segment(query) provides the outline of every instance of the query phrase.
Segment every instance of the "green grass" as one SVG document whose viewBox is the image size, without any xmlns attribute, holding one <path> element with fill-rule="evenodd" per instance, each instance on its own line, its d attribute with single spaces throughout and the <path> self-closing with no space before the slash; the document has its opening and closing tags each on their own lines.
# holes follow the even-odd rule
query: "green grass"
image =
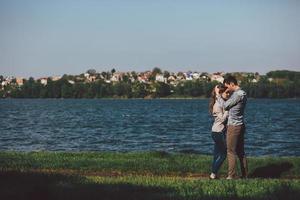
<svg viewBox="0 0 300 200">
<path fill-rule="evenodd" d="M 250 178 L 246 180 L 236 180 L 230 181 L 222 179 L 214 181 L 207 179 L 210 170 L 211 156 L 190 154 L 171 154 L 163 152 L 122 153 L 100 152 L 67 153 L 59 152 L 32 152 L 28 153 L 12 152 L 0 152 L 0 199 L 126 199 L 286 199 L 300 199 L 300 157 L 249 157 L 249 166 Z M 221 176 L 226 177 L 226 162 L 220 172 Z"/>
<path fill-rule="evenodd" d="M 47 169 L 54 170 L 65 169 L 86 172 L 116 172 L 128 174 L 141 174 L 164 175 L 180 175 L 184 176 L 196 174 L 207 174 L 210 170 L 211 156 L 191 154 L 171 154 L 163 152 L 145 152 L 123 153 L 101 152 L 65 153 L 67 152 L 32 152 L 28 153 L 14 152 L 0 152 L 0 169 L 5 170 L 21 170 L 23 171 L 37 169 Z M 273 170 L 277 170 L 281 178 L 288 177 L 300 178 L 300 157 L 249 157 L 249 173 L 253 174 L 256 169 L 270 166 Z M 226 175 L 227 164 L 225 161 L 224 164 L 220 171 L 221 175 Z M 290 165 L 290 169 L 286 171 L 280 168 L 289 167 L 284 165 Z M 279 170 L 283 170 L 281 174 Z"/>
</svg>

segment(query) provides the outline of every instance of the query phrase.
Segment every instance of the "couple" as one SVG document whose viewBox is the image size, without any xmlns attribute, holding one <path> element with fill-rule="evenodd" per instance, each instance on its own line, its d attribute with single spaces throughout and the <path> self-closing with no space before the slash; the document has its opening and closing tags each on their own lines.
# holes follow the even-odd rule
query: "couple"
<svg viewBox="0 0 300 200">
<path fill-rule="evenodd" d="M 247 167 L 247 162 L 244 150 L 244 135 L 245 131 L 244 118 L 244 110 L 246 105 L 247 99 L 246 94 L 238 85 L 236 78 L 232 76 L 230 76 L 225 79 L 223 83 L 216 86 L 213 91 L 209 107 L 209 111 L 214 118 L 214 122 L 212 128 L 212 137 L 214 141 L 214 154 L 212 166 L 212 172 L 210 175 L 210 179 L 216 179 L 218 171 L 225 159 L 227 154 L 228 160 L 228 174 L 227 179 L 234 179 L 236 174 L 236 155 L 238 158 L 240 163 L 241 175 L 242 178 L 246 178 L 248 170 Z"/>
</svg>

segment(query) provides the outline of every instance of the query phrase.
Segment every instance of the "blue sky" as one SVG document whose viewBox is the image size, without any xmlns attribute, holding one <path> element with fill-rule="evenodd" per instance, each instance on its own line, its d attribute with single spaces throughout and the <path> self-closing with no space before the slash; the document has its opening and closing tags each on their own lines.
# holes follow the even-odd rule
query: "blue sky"
<svg viewBox="0 0 300 200">
<path fill-rule="evenodd" d="M 230 72 L 235 71 L 245 71 L 265 73 L 271 70 L 280 69 L 300 70 L 300 1 L 294 0 L 232 0 L 224 1 L 210 0 L 204 1 L 180 0 L 94 0 L 63 0 L 59 1 L 51 0 L 0 0 L 0 74 L 27 77 L 31 76 L 35 77 L 68 74 L 79 74 L 90 68 L 94 68 L 98 71 L 104 71 L 115 68 L 119 71 L 144 71 L 157 67 L 174 72 L 191 70 L 211 72 L 220 71 Z"/>
</svg>

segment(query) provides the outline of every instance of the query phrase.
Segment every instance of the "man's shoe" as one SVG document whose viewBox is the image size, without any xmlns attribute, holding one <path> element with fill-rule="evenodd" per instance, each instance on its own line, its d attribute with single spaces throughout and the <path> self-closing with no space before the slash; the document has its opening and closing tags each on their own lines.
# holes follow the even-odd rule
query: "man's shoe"
<svg viewBox="0 0 300 200">
<path fill-rule="evenodd" d="M 216 174 L 212 173 L 211 173 L 209 177 L 211 179 L 217 179 L 217 178 Z"/>
<path fill-rule="evenodd" d="M 228 180 L 230 180 L 235 179 L 233 177 L 229 176 L 225 179 Z"/>
</svg>

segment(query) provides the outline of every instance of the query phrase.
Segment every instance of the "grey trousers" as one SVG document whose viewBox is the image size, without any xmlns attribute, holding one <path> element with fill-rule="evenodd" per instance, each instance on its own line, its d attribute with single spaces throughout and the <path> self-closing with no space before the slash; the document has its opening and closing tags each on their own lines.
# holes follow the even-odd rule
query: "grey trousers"
<svg viewBox="0 0 300 200">
<path fill-rule="evenodd" d="M 228 176 L 233 177 L 235 177 L 236 173 L 236 157 L 238 157 L 240 164 L 241 173 L 242 177 L 247 177 L 248 173 L 248 167 L 247 160 L 245 155 L 244 146 L 244 142 L 245 126 L 243 125 L 234 126 L 232 125 L 228 125 L 227 130 L 226 141 L 227 139 L 227 148 L 228 168 Z"/>
</svg>

